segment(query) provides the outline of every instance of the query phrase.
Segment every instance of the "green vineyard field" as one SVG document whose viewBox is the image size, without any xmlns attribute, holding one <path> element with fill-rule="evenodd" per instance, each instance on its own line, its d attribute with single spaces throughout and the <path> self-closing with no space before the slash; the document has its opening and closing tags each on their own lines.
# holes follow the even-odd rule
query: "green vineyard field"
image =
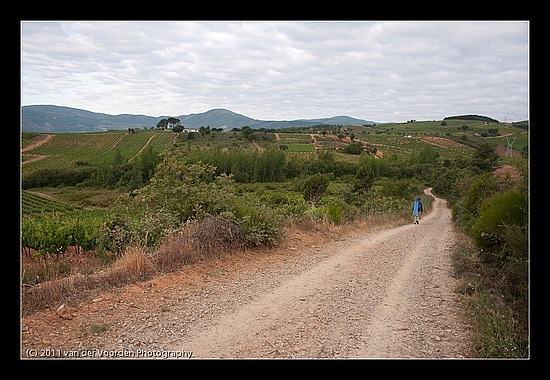
<svg viewBox="0 0 550 380">
<path fill-rule="evenodd" d="M 45 212 L 68 211 L 72 211 L 79 210 L 82 208 L 54 200 L 27 190 L 23 190 L 21 193 L 21 211 L 23 215 L 27 215 Z"/>
<path fill-rule="evenodd" d="M 131 135 L 125 131 L 114 131 L 95 133 L 67 133 L 53 134 L 51 139 L 44 144 L 22 153 L 22 175 L 24 176 L 39 170 L 60 169 L 77 166 L 91 166 L 114 163 L 117 155 L 121 158 L 123 162 L 127 162 L 137 156 L 145 147 L 150 146 L 157 152 L 170 148 L 173 144 L 174 137 L 173 133 L 154 130 L 141 130 Z"/>
</svg>

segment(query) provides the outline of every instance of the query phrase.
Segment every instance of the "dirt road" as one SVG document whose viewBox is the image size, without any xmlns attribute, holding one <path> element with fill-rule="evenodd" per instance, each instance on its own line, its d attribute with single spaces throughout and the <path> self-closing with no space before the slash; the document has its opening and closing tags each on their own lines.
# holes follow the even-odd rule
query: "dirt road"
<svg viewBox="0 0 550 380">
<path fill-rule="evenodd" d="M 126 350 L 132 354 L 138 350 L 184 353 L 195 358 L 457 358 L 469 356 L 469 327 L 463 320 L 450 264 L 450 248 L 454 240 L 451 213 L 444 200 L 436 198 L 429 214 L 422 218 L 419 225 L 408 224 L 385 230 L 363 234 L 328 244 L 311 245 L 306 252 L 294 251 L 289 245 L 287 254 L 250 258 L 242 257 L 228 265 L 198 265 L 176 275 L 130 286 L 118 293 L 98 295 L 96 300 L 73 308 L 70 319 L 47 320 L 47 312 L 23 320 L 23 351 L 45 346 L 70 350 Z M 87 332 L 94 323 L 106 330 L 93 334 Z"/>
<path fill-rule="evenodd" d="M 458 311 L 450 275 L 449 246 L 453 238 L 450 220 L 451 215 L 443 200 L 435 199 L 432 213 L 423 219 L 419 225 L 406 225 L 326 247 L 326 257 L 305 270 L 265 291 L 260 291 L 254 299 L 233 311 L 218 317 L 184 334 L 174 347 L 192 351 L 195 357 L 303 357 L 403 358 L 418 357 L 460 357 L 466 354 L 465 340 L 456 337 L 464 337 L 464 325 L 457 319 Z"/>
</svg>

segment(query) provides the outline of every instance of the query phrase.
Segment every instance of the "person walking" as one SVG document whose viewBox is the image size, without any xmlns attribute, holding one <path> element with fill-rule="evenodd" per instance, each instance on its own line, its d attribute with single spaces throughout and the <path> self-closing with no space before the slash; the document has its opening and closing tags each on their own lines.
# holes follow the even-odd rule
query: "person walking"
<svg viewBox="0 0 550 380">
<path fill-rule="evenodd" d="M 420 217 L 422 212 L 423 212 L 423 207 L 419 197 L 417 197 L 414 202 L 413 209 L 413 224 L 419 224 Z"/>
</svg>

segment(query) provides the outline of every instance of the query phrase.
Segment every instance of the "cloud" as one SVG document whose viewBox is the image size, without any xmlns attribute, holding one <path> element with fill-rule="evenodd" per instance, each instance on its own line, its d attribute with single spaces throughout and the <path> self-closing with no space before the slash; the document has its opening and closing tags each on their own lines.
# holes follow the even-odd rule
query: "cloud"
<svg viewBox="0 0 550 380">
<path fill-rule="evenodd" d="M 408 119 L 437 119 L 453 114 L 476 113 L 498 118 L 526 119 L 528 110 L 528 22 L 212 22 L 22 22 L 22 104 L 58 104 L 109 113 L 141 113 L 155 116 L 194 113 L 222 107 L 259 119 L 281 119 L 326 117 L 343 114 L 378 121 L 400 121 Z"/>
</svg>

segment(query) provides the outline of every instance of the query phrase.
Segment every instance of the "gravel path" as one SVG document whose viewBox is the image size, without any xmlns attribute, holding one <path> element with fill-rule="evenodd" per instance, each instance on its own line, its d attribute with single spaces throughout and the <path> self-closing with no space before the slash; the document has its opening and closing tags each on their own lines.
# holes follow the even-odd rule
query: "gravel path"
<svg viewBox="0 0 550 380">
<path fill-rule="evenodd" d="M 178 273 L 163 276 L 110 293 L 100 294 L 93 300 L 68 309 L 64 318 L 53 311 L 43 311 L 22 319 L 22 357 L 119 357 L 266 358 L 460 358 L 469 356 L 469 327 L 464 321 L 458 295 L 453 292 L 457 281 L 451 277 L 450 248 L 454 241 L 451 213 L 444 200 L 435 198 L 431 211 L 416 225 L 408 224 L 380 231 L 358 234 L 336 242 L 292 246 L 290 241 L 281 252 L 250 255 L 245 253 L 188 266 Z"/>
</svg>

